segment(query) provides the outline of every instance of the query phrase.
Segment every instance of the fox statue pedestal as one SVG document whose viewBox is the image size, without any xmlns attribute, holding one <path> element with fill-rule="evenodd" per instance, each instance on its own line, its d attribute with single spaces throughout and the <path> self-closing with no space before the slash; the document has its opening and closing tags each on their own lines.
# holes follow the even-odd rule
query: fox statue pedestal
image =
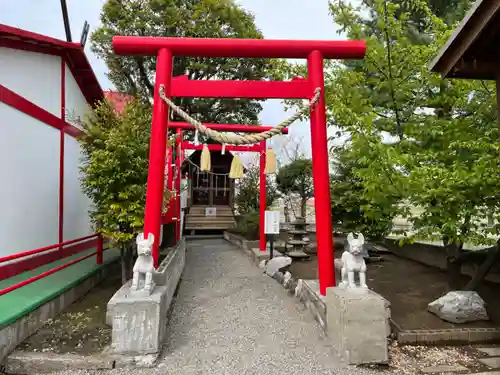
<svg viewBox="0 0 500 375">
<path fill-rule="evenodd" d="M 363 364 L 383 364 L 388 362 L 388 337 L 390 333 L 390 303 L 378 294 L 367 288 L 365 275 L 366 269 L 364 257 L 367 253 L 363 250 L 364 239 L 361 233 L 356 240 L 351 232 L 347 237 L 348 246 L 341 259 L 335 259 L 335 268 L 341 271 L 341 280 L 337 287 L 327 288 L 327 294 L 325 299 L 326 307 L 327 332 L 335 348 L 347 363 L 356 365 Z M 356 283 L 355 275 L 358 274 L 359 283 Z"/>
<path fill-rule="evenodd" d="M 327 315 L 327 332 L 336 350 L 347 363 L 355 365 L 364 364 L 384 364 L 388 362 L 388 337 L 390 333 L 390 317 L 389 302 L 373 291 L 363 288 L 345 288 L 333 287 L 327 289 L 327 294 L 325 299 Z"/>
<path fill-rule="evenodd" d="M 109 319 L 112 326 L 112 341 L 109 354 L 128 357 L 132 365 L 149 367 L 154 365 L 161 350 L 165 338 L 168 306 L 167 301 L 167 286 L 163 285 L 156 286 L 153 277 L 155 272 L 151 249 L 154 242 L 154 236 L 150 233 L 145 240 L 144 234 L 140 233 L 137 238 L 137 244 L 138 258 L 133 269 L 133 279 L 124 285 L 112 298 L 108 304 Z"/>
</svg>

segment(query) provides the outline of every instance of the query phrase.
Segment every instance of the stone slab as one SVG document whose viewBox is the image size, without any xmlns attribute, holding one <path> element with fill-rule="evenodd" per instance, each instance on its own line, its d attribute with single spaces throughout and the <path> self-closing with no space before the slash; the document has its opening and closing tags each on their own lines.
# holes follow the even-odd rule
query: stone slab
<svg viewBox="0 0 500 375">
<path fill-rule="evenodd" d="M 440 365 L 432 366 L 422 369 L 422 372 L 428 374 L 438 373 L 455 372 L 468 371 L 468 369 L 461 365 L 455 364 L 453 365 Z"/>
<path fill-rule="evenodd" d="M 11 354 L 7 359 L 5 363 L 5 372 L 11 374 L 38 374 L 60 372 L 77 369 L 84 370 L 102 370 L 114 368 L 114 360 L 101 356 L 83 356 L 70 354 L 38 353 L 18 351 Z"/>
<path fill-rule="evenodd" d="M 482 348 L 477 348 L 477 350 L 490 356 L 500 356 L 500 347 L 480 347 Z"/>
<path fill-rule="evenodd" d="M 165 335 L 167 314 L 166 297 L 166 286 L 157 286 L 150 296 L 137 295 L 130 292 L 131 281 L 129 281 L 114 295 L 110 301 L 113 316 L 112 325 L 112 338 L 111 351 L 116 354 L 137 355 L 144 355 L 158 353 L 161 349 Z"/>
<path fill-rule="evenodd" d="M 500 368 L 500 357 L 492 357 L 490 358 L 483 358 L 479 359 L 479 363 L 480 362 L 483 364 L 492 368 Z"/>
<path fill-rule="evenodd" d="M 327 320 L 327 333 L 333 345 L 344 360 L 349 364 L 357 365 L 362 364 L 384 364 L 388 362 L 388 340 L 391 330 L 389 321 L 390 317 L 389 302 L 378 294 L 368 289 L 355 289 L 332 287 L 327 289 L 327 295 L 325 300 Z"/>
<path fill-rule="evenodd" d="M 314 318 L 320 325 L 326 332 L 327 327 L 326 322 L 326 310 L 325 297 L 320 294 L 319 287 L 319 280 L 301 280 L 301 286 L 297 292 L 297 296 L 310 312 Z"/>
</svg>

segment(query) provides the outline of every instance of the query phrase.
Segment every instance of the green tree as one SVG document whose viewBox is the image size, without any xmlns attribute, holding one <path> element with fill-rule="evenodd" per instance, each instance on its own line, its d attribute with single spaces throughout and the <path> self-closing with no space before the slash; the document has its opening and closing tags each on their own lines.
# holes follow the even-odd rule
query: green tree
<svg viewBox="0 0 500 375">
<path fill-rule="evenodd" d="M 90 212 L 90 217 L 97 231 L 111 240 L 112 245 L 120 248 L 122 255 L 122 281 L 126 282 L 131 276 L 134 248 L 134 240 L 137 234 L 142 231 L 143 223 L 149 159 L 149 146 L 151 115 L 150 106 L 137 99 L 128 104 L 122 114 L 118 115 L 109 102 L 104 101 L 97 106 L 91 115 L 81 124 L 84 135 L 80 140 L 83 152 L 81 184 L 85 193 L 91 200 L 93 204 Z"/>
<path fill-rule="evenodd" d="M 259 212 L 260 204 L 260 170 L 258 166 L 251 166 L 246 170 L 243 178 L 238 181 L 237 188 L 237 193 L 235 199 L 235 203 L 237 206 L 240 214 L 244 214 L 250 212 Z M 270 177 L 266 176 L 266 201 L 267 207 L 271 206 L 278 197 L 276 186 Z"/>
<path fill-rule="evenodd" d="M 451 286 L 456 288 L 461 265 L 468 257 L 462 250 L 465 243 L 488 244 L 494 241 L 491 236 L 499 236 L 500 225 L 487 226 L 483 222 L 495 215 L 498 223 L 500 182 L 497 171 L 500 163 L 494 107 L 493 87 L 485 82 L 456 80 L 448 81 L 428 72 L 428 64 L 452 31 L 442 20 L 434 15 L 424 1 L 413 2 L 413 7 L 425 17 L 427 35 L 431 36 L 431 43 L 417 44 L 406 31 L 411 14 L 403 11 L 397 3 L 381 0 L 355 7 L 340 0 L 331 3 L 331 10 L 336 22 L 342 26 L 351 39 L 366 39 L 368 47 L 366 59 L 355 69 L 347 69 L 341 64 L 333 65 L 328 83 L 327 102 L 332 103 L 330 122 L 349 135 L 350 154 L 362 163 L 354 169 L 354 175 L 362 181 L 362 198 L 370 203 L 364 207 L 364 215 L 371 215 L 372 208 L 387 204 L 393 205 L 395 211 L 410 216 L 410 207 L 420 207 L 424 213 L 418 217 L 408 217 L 414 223 L 414 232 L 407 234 L 409 240 L 420 238 L 442 240 L 447 248 L 447 259 Z M 376 14 L 378 32 L 374 33 L 365 26 L 367 14 Z M 396 199 L 407 204 L 395 206 Z"/>
<path fill-rule="evenodd" d="M 282 167 L 281 166 L 276 177 L 276 181 L 278 189 L 283 195 L 288 196 L 292 194 L 297 194 L 300 198 L 300 214 L 304 219 L 306 216 L 306 208 L 307 200 L 314 197 L 314 193 L 312 169 L 312 159 L 299 158 Z"/>
<path fill-rule="evenodd" d="M 390 233 L 392 226 L 392 221 L 397 211 L 398 196 L 389 197 L 385 200 L 379 199 L 370 201 L 365 197 L 364 192 L 363 180 L 356 175 L 355 171 L 361 168 L 361 163 L 357 158 L 358 154 L 348 147 L 342 146 L 338 146 L 333 149 L 336 159 L 332 162 L 334 171 L 331 177 L 331 186 L 332 220 L 335 227 L 339 225 L 344 232 L 354 232 L 363 233 L 366 238 L 373 241 L 377 241 L 382 239 Z"/>
<path fill-rule="evenodd" d="M 233 0 L 106 0 L 101 13 L 101 25 L 91 36 L 93 52 L 105 61 L 109 69 L 109 77 L 118 90 L 134 95 L 153 98 L 156 64 L 156 57 L 130 56 L 119 56 L 114 54 L 111 42 L 114 35 L 142 36 L 221 38 L 263 38 L 262 33 L 256 28 L 253 15 L 246 11 Z M 199 80 L 213 79 L 238 80 L 259 80 L 271 75 L 276 62 L 264 59 L 190 58 L 177 56 L 174 60 L 173 76 L 178 76 L 187 73 L 190 79 Z M 253 100 L 177 98 L 176 103 L 189 113 L 196 115 L 203 121 L 217 123 L 258 123 L 258 115 L 262 108 L 258 101 Z"/>
<path fill-rule="evenodd" d="M 258 166 L 251 166 L 246 170 L 243 178 L 238 181 L 237 190 L 235 201 L 239 214 L 237 230 L 247 238 L 253 240 L 259 238 L 260 219 L 260 171 Z M 278 197 L 277 189 L 271 178 L 266 176 L 266 201 L 267 207 L 271 206 Z"/>
</svg>

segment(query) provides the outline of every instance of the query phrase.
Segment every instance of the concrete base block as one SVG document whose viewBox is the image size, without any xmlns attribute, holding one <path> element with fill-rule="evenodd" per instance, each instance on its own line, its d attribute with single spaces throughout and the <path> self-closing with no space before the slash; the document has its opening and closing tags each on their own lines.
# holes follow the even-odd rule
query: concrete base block
<svg viewBox="0 0 500 375">
<path fill-rule="evenodd" d="M 115 365 L 112 359 L 102 356 L 82 356 L 70 354 L 40 353 L 25 352 L 19 351 L 11 354 L 7 359 L 5 363 L 5 373 L 22 375 L 25 374 L 41 374 L 46 373 L 61 372 L 78 369 L 87 370 L 100 370 L 113 369 Z"/>
<path fill-rule="evenodd" d="M 172 302 L 174 294 L 185 266 L 185 258 L 186 246 L 183 238 L 176 247 L 171 250 L 162 262 L 153 276 L 156 285 L 151 295 L 138 295 L 130 291 L 131 280 L 125 284 L 112 298 L 108 303 L 106 316 L 108 324 L 112 326 L 112 342 L 108 354 L 113 355 L 117 366 L 121 363 L 125 365 L 147 367 L 154 365 L 164 343 L 168 319 L 168 311 Z"/>
<path fill-rule="evenodd" d="M 103 357 L 107 358 L 113 362 L 113 369 L 126 368 L 134 368 L 138 367 L 147 368 L 151 368 L 156 366 L 160 357 L 161 352 L 150 354 L 143 355 L 125 354 L 117 354 L 113 353 L 111 347 L 106 347 L 102 353 Z"/>
<path fill-rule="evenodd" d="M 166 286 L 157 286 L 150 296 L 137 295 L 130 292 L 131 281 L 129 281 L 113 296 L 109 303 L 112 307 L 113 318 L 112 323 L 112 339 L 111 352 L 115 354 L 142 355 L 159 353 L 165 337 L 167 315 L 166 296 Z"/>
<path fill-rule="evenodd" d="M 347 363 L 356 365 L 363 364 L 383 364 L 388 362 L 388 337 L 390 333 L 390 315 L 389 302 L 378 294 L 368 289 L 367 290 L 332 287 L 327 289 L 327 295 L 325 301 L 327 309 L 327 326 L 328 334 L 337 351 Z"/>
</svg>

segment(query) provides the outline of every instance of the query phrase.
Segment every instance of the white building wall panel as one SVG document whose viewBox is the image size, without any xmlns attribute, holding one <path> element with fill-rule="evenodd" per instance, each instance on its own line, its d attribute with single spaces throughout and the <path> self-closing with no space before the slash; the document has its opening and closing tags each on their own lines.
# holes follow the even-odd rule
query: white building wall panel
<svg viewBox="0 0 500 375">
<path fill-rule="evenodd" d="M 70 123 L 79 128 L 80 128 L 78 121 L 74 120 L 84 120 L 85 116 L 91 113 L 91 109 L 86 100 L 69 68 L 66 65 L 65 72 L 65 109 L 66 121 Z"/>
<path fill-rule="evenodd" d="M 79 168 L 81 161 L 81 150 L 80 146 L 75 138 L 65 135 L 64 157 L 65 161 L 64 166 L 64 204 L 63 208 L 64 214 L 64 221 L 63 236 L 65 241 L 83 237 L 92 233 L 92 230 L 88 213 L 91 206 L 91 200 L 82 192 L 80 178 L 80 172 Z"/>
<path fill-rule="evenodd" d="M 3 209 L 0 218 L 0 257 L 58 243 L 58 216 L 60 137 L 59 131 L 3 103 L 0 103 L 0 118 L 3 135 L 0 139 L 0 167 L 3 177 L 0 186 L 0 205 Z"/>
<path fill-rule="evenodd" d="M 0 46 L 0 84 L 4 86 L 51 113 L 59 117 L 61 113 L 61 80 L 62 70 L 61 57 L 7 48 Z"/>
</svg>

